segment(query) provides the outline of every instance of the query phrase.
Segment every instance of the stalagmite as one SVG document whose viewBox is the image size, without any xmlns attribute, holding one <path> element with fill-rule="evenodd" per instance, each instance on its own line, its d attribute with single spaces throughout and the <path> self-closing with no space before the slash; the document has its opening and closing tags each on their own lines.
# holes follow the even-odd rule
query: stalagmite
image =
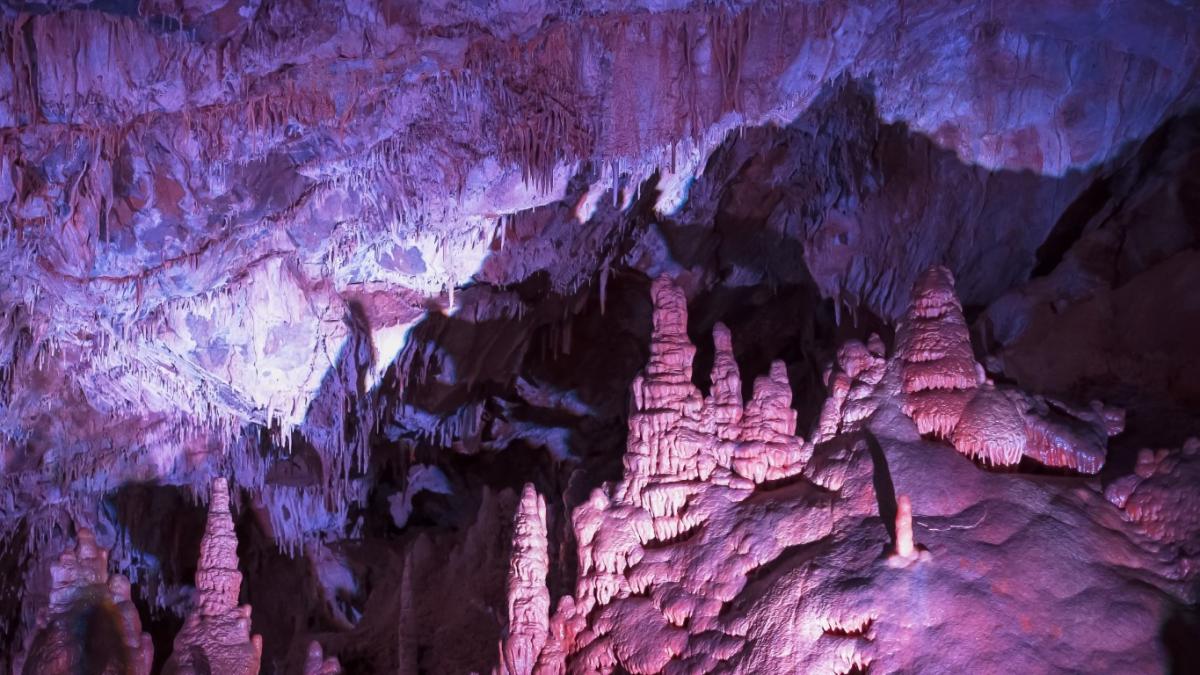
<svg viewBox="0 0 1200 675">
<path fill-rule="evenodd" d="M 932 267 L 920 276 L 914 286 L 909 310 L 897 329 L 897 353 L 903 361 L 903 392 L 910 393 L 932 389 L 970 389 L 982 382 L 982 374 L 974 359 L 966 323 L 960 304 L 954 292 L 954 277 L 945 267 Z"/>
<path fill-rule="evenodd" d="M 320 643 L 316 641 L 312 641 L 309 645 L 304 666 L 304 675 L 341 675 L 342 671 L 340 663 L 336 657 L 325 657 L 323 648 Z"/>
<path fill-rule="evenodd" d="M 912 557 L 914 550 L 912 523 L 912 508 L 910 498 L 906 495 L 900 495 L 897 499 L 897 510 L 895 526 L 895 555 L 904 558 Z"/>
<path fill-rule="evenodd" d="M 175 640 L 173 652 L 165 667 L 165 672 L 182 674 L 225 673 L 232 675 L 256 675 L 259 671 L 262 652 L 261 636 L 250 634 L 250 605 L 237 606 L 243 577 L 238 569 L 237 540 L 229 507 L 229 492 L 226 478 L 215 478 L 212 483 L 208 514 L 196 576 L 197 602 Z"/>
<path fill-rule="evenodd" d="M 958 424 L 964 410 L 982 379 L 982 374 L 973 357 L 969 335 L 960 304 L 954 292 L 954 277 L 945 267 L 933 267 L 921 275 L 914 285 L 908 311 L 898 327 L 896 357 L 900 363 L 904 395 L 901 408 L 917 423 L 918 431 L 948 438 Z"/>
<path fill-rule="evenodd" d="M 788 378 L 786 364 L 777 360 L 771 363 L 769 375 L 755 379 L 753 395 L 745 410 L 745 414 L 742 420 L 743 436 L 751 438 L 767 438 L 777 436 L 791 436 L 795 433 L 796 421 L 796 413 L 791 407 L 792 393 Z"/>
<path fill-rule="evenodd" d="M 691 381 L 692 366 L 695 350 L 687 335 L 687 303 L 682 291 L 668 277 L 660 277 L 653 282 L 651 292 L 654 303 L 653 326 L 649 359 L 644 372 L 633 381 L 634 410 L 631 415 L 626 455 L 624 460 L 627 472 L 638 479 L 629 484 L 630 494 L 637 501 L 645 481 L 661 476 L 692 477 L 696 475 L 696 447 L 674 444 L 669 437 L 671 430 L 679 428 L 697 428 L 700 410 L 704 403 L 699 391 Z"/>
<path fill-rule="evenodd" d="M 886 373 L 887 365 L 883 343 L 877 334 L 872 334 L 866 344 L 856 340 L 848 341 L 838 349 L 836 362 L 826 372 L 824 377 L 828 394 L 817 421 L 812 438 L 813 444 L 826 442 L 839 434 L 857 430 L 878 408 L 879 398 L 876 394 L 876 388 Z"/>
<path fill-rule="evenodd" d="M 732 338 L 729 330 L 723 323 L 716 323 L 713 329 L 714 360 L 711 372 L 710 396 L 704 401 L 706 413 L 704 420 L 711 423 L 714 432 L 723 439 L 735 437 L 742 412 L 742 386 L 739 369 L 733 353 Z"/>
<path fill-rule="evenodd" d="M 31 675 L 70 675 L 81 672 L 126 673 L 133 675 L 149 675 L 153 661 L 153 646 L 150 636 L 142 631 L 140 616 L 130 597 L 130 583 L 123 575 L 108 575 L 108 551 L 99 546 L 91 530 L 80 528 L 75 547 L 66 551 L 50 566 L 50 587 L 46 605 L 39 608 L 35 621 L 36 630 L 22 669 L 18 660 L 15 671 Z"/>
<path fill-rule="evenodd" d="M 547 640 L 549 628 L 550 598 L 546 583 L 549 560 L 545 502 L 531 484 L 526 484 L 514 520 L 513 549 L 510 561 L 508 581 L 508 623 L 507 634 L 501 645 L 501 663 L 498 672 L 502 675 L 530 675 Z"/>
<path fill-rule="evenodd" d="M 915 543 L 913 533 L 912 504 L 908 495 L 898 495 L 897 500 L 897 509 L 895 517 L 894 546 L 892 551 L 887 560 L 888 567 L 906 567 L 919 560 L 926 561 L 932 558 L 928 550 Z"/>
<path fill-rule="evenodd" d="M 1083 473 L 1097 473 L 1104 464 L 1107 438 L 1123 430 L 1123 412 L 1096 403 L 1093 410 L 1076 410 L 1058 403 L 1053 411 L 1046 401 L 1008 388 L 1002 389 L 985 378 L 982 367 L 975 361 L 961 306 L 954 292 L 954 276 L 944 267 L 933 267 L 920 276 L 914 286 L 908 311 L 897 331 L 897 358 L 902 378 L 901 410 L 915 421 L 918 432 L 949 440 L 957 451 L 990 465 L 1015 465 L 1027 456 L 1047 466 L 1068 468 Z"/>
</svg>

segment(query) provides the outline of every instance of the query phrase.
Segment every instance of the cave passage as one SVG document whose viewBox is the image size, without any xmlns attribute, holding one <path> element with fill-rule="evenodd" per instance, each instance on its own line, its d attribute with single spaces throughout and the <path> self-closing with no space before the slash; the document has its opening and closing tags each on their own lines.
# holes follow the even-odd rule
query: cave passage
<svg viewBox="0 0 1200 675">
<path fill-rule="evenodd" d="M 485 2 L 379 0 L 38 0 L 0 3 L 0 673 L 546 675 L 573 673 L 1196 673 L 1200 535 L 1200 6 L 1168 0 L 1013 3 L 953 0 Z"/>
</svg>

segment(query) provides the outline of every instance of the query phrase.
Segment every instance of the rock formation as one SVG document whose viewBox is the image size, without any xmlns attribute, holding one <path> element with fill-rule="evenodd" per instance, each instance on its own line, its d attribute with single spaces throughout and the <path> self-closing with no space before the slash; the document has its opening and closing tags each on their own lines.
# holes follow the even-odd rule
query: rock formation
<svg viewBox="0 0 1200 675">
<path fill-rule="evenodd" d="M 911 558 L 915 552 L 912 528 L 912 508 L 911 501 L 905 494 L 898 498 L 895 528 L 895 555 L 902 558 Z"/>
<path fill-rule="evenodd" d="M 1064 467 L 1084 473 L 1097 473 L 1104 463 L 1107 438 L 1123 430 L 1123 413 L 1094 402 L 1092 411 L 1078 412 L 1061 404 L 1010 389 L 998 388 L 986 377 L 982 366 L 975 361 L 962 309 L 954 290 L 954 277 L 948 269 L 935 266 L 924 273 L 914 286 L 909 310 L 897 329 L 897 355 L 902 381 L 903 409 L 917 425 L 918 432 L 948 439 L 958 451 L 992 465 L 1014 465 L 1027 456 L 1047 466 Z"/>
<path fill-rule="evenodd" d="M 985 380 L 982 369 L 974 360 L 966 322 L 958 299 L 954 291 L 954 278 L 949 270 L 941 266 L 929 268 L 914 284 L 908 311 L 897 329 L 897 353 L 903 364 L 903 393 L 910 394 L 931 390 L 973 390 Z M 932 422 L 933 429 L 947 426 L 946 418 Z M 953 427 L 955 422 L 950 421 L 948 426 Z"/>
<path fill-rule="evenodd" d="M 837 369 L 831 367 L 825 371 L 824 381 L 828 394 L 819 417 L 813 439 L 813 443 L 821 443 L 832 439 L 841 433 L 850 433 L 859 429 L 862 422 L 873 414 L 878 404 L 876 389 L 885 374 L 887 365 L 884 345 L 878 335 L 872 333 L 866 345 L 856 340 L 850 340 L 840 347 L 837 354 Z"/>
<path fill-rule="evenodd" d="M 1200 554 L 1200 493 L 1191 488 L 1200 478 L 1200 439 L 1192 438 L 1179 449 L 1142 450 L 1138 455 L 1134 473 L 1116 480 L 1106 488 L 1106 496 L 1148 537 L 1178 551 L 1184 564 L 1195 568 Z"/>
<path fill-rule="evenodd" d="M 649 363 L 634 382 L 624 480 L 597 490 L 572 515 L 581 558 L 576 593 L 561 600 L 551 622 L 550 638 L 540 656 L 536 673 L 609 671 L 618 665 L 632 673 L 659 673 L 671 663 L 689 663 L 700 669 L 713 668 L 738 650 L 742 637 L 722 625 L 720 607 L 746 583 L 745 573 L 791 542 L 807 540 L 829 525 L 817 515 L 786 510 L 762 515 L 761 528 L 721 517 L 722 510 L 733 509 L 753 494 L 756 484 L 798 477 L 813 447 L 795 434 L 796 419 L 786 372 L 781 363 L 772 364 L 769 373 L 756 379 L 751 400 L 742 404 L 740 380 L 728 329 L 718 324 L 713 333 L 715 351 L 709 396 L 704 398 L 691 381 L 694 348 L 687 336 L 687 308 L 683 292 L 665 277 L 653 283 L 654 316 Z M 737 551 L 720 547 L 721 540 L 745 542 Z M 640 631 L 642 638 L 631 640 L 632 631 Z"/>
<path fill-rule="evenodd" d="M 310 644 L 304 666 L 304 671 L 303 675 L 341 675 L 342 671 L 339 661 L 334 657 L 326 658 L 322 647 L 319 642 L 314 641 Z"/>
<path fill-rule="evenodd" d="M 17 0 L 0 6 L 0 672 L 56 669 L 73 660 L 144 663 L 147 633 L 172 672 L 356 672 L 1200 672 L 1196 607 L 1193 439 L 1200 434 L 1200 4 L 1192 0 L 996 2 L 992 0 L 424 0 Z M 72 581 L 56 592 L 76 604 L 51 610 L 50 566 Z M 93 658 L 79 624 L 120 648 Z M 241 512 L 234 539 L 229 498 Z"/>
<path fill-rule="evenodd" d="M 911 500 L 907 495 L 901 495 L 897 497 L 894 527 L 894 546 L 888 558 L 888 566 L 893 567 L 904 568 L 919 560 L 928 560 L 932 557 L 928 549 L 915 543 L 913 531 L 913 512 Z"/>
<path fill-rule="evenodd" d="M 784 371 L 777 365 L 757 381 L 752 399 L 742 406 L 728 330 L 717 326 L 711 391 L 703 399 L 690 381 L 691 344 L 686 339 L 686 304 L 679 288 L 660 278 L 653 286 L 655 317 L 648 368 L 635 380 L 624 479 L 596 490 L 572 514 L 581 564 L 575 593 L 560 599 L 534 672 L 850 672 L 856 670 L 915 671 L 952 662 L 965 671 L 990 670 L 1008 662 L 1033 667 L 1051 648 L 1041 637 L 1021 646 L 936 655 L 919 646 L 924 630 L 968 640 L 985 616 L 1004 616 L 1002 633 L 1024 630 L 1014 613 L 1033 612 L 1039 622 L 1071 609 L 1049 590 L 1064 578 L 1043 568 L 1062 570 L 1081 588 L 1114 587 L 1133 603 L 1141 591 L 1115 582 L 1128 555 L 1154 568 L 1154 586 L 1169 595 L 1178 571 L 1147 558 L 1153 555 L 1130 544 L 1097 493 L 988 472 L 929 441 L 914 440 L 901 421 L 902 373 L 909 363 L 935 363 L 896 357 L 888 368 L 879 339 L 845 345 L 830 378 L 830 394 L 816 427 L 823 440 L 814 448 L 795 435 Z M 1015 526 L 1017 542 L 1004 557 L 1014 568 L 983 577 L 1005 589 L 1032 584 L 1018 604 L 985 593 L 976 574 L 954 572 L 954 565 L 978 558 L 998 534 Z M 1087 628 L 1047 633 L 1044 639 L 1072 644 L 1072 658 L 1111 672 L 1152 658 L 1144 649 L 1117 664 L 1106 661 L 1109 644 Z M 968 392 L 981 408 L 1003 400 L 1018 432 L 1024 423 L 1009 393 L 978 383 L 945 391 Z M 881 486 L 898 491 L 892 532 L 881 524 Z M 1059 499 L 1066 521 L 1042 521 L 1037 504 Z M 997 599 L 967 609 L 958 599 L 978 592 Z M 953 616 L 915 621 L 933 603 Z M 1063 539 L 1063 528 L 1084 527 L 1089 537 Z M 1133 627 L 1094 602 L 1085 609 Z M 943 286 L 937 306 L 955 305 L 953 294 Z M 1138 634 L 1153 642 L 1151 625 L 1139 624 Z M 1016 562 L 1037 549 L 1040 562 Z M 985 433 L 983 443 L 1010 443 Z M 911 494 L 918 495 L 923 508 L 915 514 Z M 966 382 L 933 378 L 939 386 Z M 1106 560 L 1094 569 L 1081 560 Z"/>
<path fill-rule="evenodd" d="M 229 488 L 225 478 L 215 478 L 212 483 L 207 518 L 196 575 L 196 603 L 175 640 L 173 652 L 165 667 L 166 672 L 183 674 L 226 673 L 233 675 L 258 675 L 262 654 L 262 639 L 250 634 L 250 605 L 238 605 L 243 576 L 238 569 L 237 539 L 229 506 Z"/>
<path fill-rule="evenodd" d="M 550 596 L 546 584 L 549 562 L 545 502 L 531 485 L 525 485 L 513 524 L 513 549 L 510 560 L 508 583 L 508 617 L 507 634 L 501 645 L 500 675 L 528 675 L 533 672 L 538 657 L 548 638 L 550 606 Z"/>
<path fill-rule="evenodd" d="M 108 573 L 108 552 L 97 544 L 94 534 L 85 527 L 77 531 L 76 543 L 49 566 L 49 590 L 46 604 L 38 609 L 34 633 L 23 660 L 15 662 L 14 672 L 36 675 L 67 675 L 80 672 L 117 673 L 136 675 L 150 675 L 154 651 L 150 636 L 142 631 L 141 619 L 130 597 L 130 583 L 123 575 Z"/>
</svg>

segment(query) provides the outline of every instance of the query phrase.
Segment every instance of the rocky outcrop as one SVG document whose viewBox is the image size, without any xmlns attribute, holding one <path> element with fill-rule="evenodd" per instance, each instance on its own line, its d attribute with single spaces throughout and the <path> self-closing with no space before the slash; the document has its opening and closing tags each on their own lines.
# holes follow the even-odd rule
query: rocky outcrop
<svg viewBox="0 0 1200 675">
<path fill-rule="evenodd" d="M 175 639 L 173 652 L 165 667 L 165 672 L 183 675 L 198 675 L 202 673 L 227 673 L 231 675 L 255 675 L 259 672 L 262 652 L 262 639 L 250 633 L 250 605 L 238 605 L 243 576 L 238 569 L 237 540 L 229 507 L 229 488 L 225 478 L 215 478 L 212 483 L 207 520 L 196 575 L 196 603 Z"/>
<path fill-rule="evenodd" d="M 575 593 L 562 598 L 549 622 L 549 635 L 534 672 L 731 672 L 992 671 L 1012 664 L 1037 671 L 1082 663 L 1104 673 L 1164 661 L 1156 646 L 1158 622 L 1133 618 L 1129 606 L 1163 619 L 1171 603 L 1191 597 L 1179 580 L 1193 574 L 1132 541 L 1129 527 L 1083 481 L 989 472 L 934 439 L 922 439 L 902 412 L 904 367 L 924 361 L 885 358 L 880 340 L 847 344 L 830 376 L 831 393 L 817 426 L 821 441 L 814 447 L 795 436 L 782 367 L 759 378 L 752 400 L 740 405 L 728 332 L 717 327 L 711 391 L 703 398 L 690 382 L 691 355 L 683 295 L 662 278 L 654 283 L 655 319 L 649 363 L 635 384 L 624 478 L 595 491 L 573 514 L 580 564 Z M 961 412 L 968 429 L 982 430 L 980 442 L 999 446 L 1013 441 L 971 421 L 994 404 L 1009 416 L 1003 430 L 1020 439 L 1025 423 L 1013 397 L 986 383 L 960 388 L 978 408 Z M 986 627 L 1004 638 L 1006 644 L 945 652 L 945 640 L 968 642 Z M 1063 620 L 1082 611 L 1119 625 L 1117 635 Z M 1119 610 L 1100 592 L 1101 588 L 1131 604 Z M 1142 570 L 1136 581 L 1123 577 L 1130 563 Z M 953 294 L 943 291 L 941 305 L 954 304 Z M 1131 652 L 1112 657 L 1116 642 Z M 1102 418 L 1074 412 L 1102 427 Z M 1175 477 L 1177 463 L 1161 467 Z M 863 408 L 849 414 L 851 400 Z"/>
<path fill-rule="evenodd" d="M 1123 510 L 1125 517 L 1134 523 L 1146 536 L 1177 551 L 1188 571 L 1195 570 L 1200 562 L 1200 496 L 1194 488 L 1200 478 L 1200 439 L 1189 439 L 1180 449 L 1144 449 L 1139 453 L 1134 473 L 1116 480 L 1107 487 L 1105 494 L 1111 502 Z"/>
</svg>

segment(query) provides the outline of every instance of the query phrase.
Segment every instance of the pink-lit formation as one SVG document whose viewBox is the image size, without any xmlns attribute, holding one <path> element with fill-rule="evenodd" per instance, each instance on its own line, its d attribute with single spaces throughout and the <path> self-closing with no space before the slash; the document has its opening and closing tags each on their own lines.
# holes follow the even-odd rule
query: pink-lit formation
<svg viewBox="0 0 1200 675">
<path fill-rule="evenodd" d="M 121 575 L 108 573 L 108 552 L 97 544 L 94 534 L 85 528 L 77 532 L 75 545 L 63 553 L 49 566 L 48 595 L 38 609 L 31 641 L 25 653 L 14 662 L 14 672 L 32 675 L 65 675 L 81 672 L 106 672 L 150 675 L 155 650 L 149 635 L 142 632 L 141 619 L 131 599 L 130 581 Z"/>
<path fill-rule="evenodd" d="M 509 530 L 504 614 L 495 671 L 506 675 L 604 673 L 921 671 L 948 666 L 959 672 L 989 672 L 1010 667 L 1042 673 L 1079 664 L 1107 671 L 1164 662 L 1152 639 L 1156 623 L 1139 621 L 1126 609 L 1160 613 L 1194 576 L 1200 515 L 1186 486 L 1196 476 L 1197 445 L 1140 453 L 1135 473 L 1110 483 L 1107 493 L 1039 477 L 992 472 L 988 456 L 962 448 L 962 428 L 1021 459 L 1031 426 L 1016 402 L 1030 396 L 989 385 L 966 349 L 948 273 L 934 269 L 914 293 L 913 315 L 952 326 L 905 324 L 891 360 L 880 337 L 844 343 L 827 373 L 828 395 L 813 426 L 813 443 L 798 435 L 787 369 L 778 361 L 757 379 L 745 403 L 731 331 L 717 323 L 707 396 L 692 381 L 696 349 L 688 337 L 688 308 L 684 291 L 665 276 L 652 282 L 653 325 L 647 366 L 634 380 L 622 480 L 596 488 L 570 515 L 577 565 L 573 591 L 552 601 L 549 585 L 553 558 L 546 500 L 531 483 L 517 496 L 484 503 L 466 550 L 482 554 L 487 538 Z M 80 659 L 97 657 L 70 627 L 76 621 L 117 640 L 121 650 L 101 655 L 128 672 L 147 673 L 154 654 L 123 577 L 106 572 L 107 554 L 89 530 L 79 529 L 76 545 L 51 564 L 49 593 L 21 662 L 25 673 L 70 673 Z M 255 674 L 262 668 L 263 639 L 250 633 L 251 607 L 239 603 L 243 588 L 227 480 L 213 480 L 196 573 L 194 604 L 165 664 L 165 672 Z M 400 672 L 420 672 L 421 620 L 441 616 L 453 604 L 419 605 L 414 601 L 414 559 L 427 571 L 434 554 L 425 542 L 403 558 L 390 631 Z M 930 391 L 968 398 L 946 424 L 924 425 L 939 413 L 911 405 Z M 340 661 L 314 639 L 296 661 L 308 675 L 341 673 Z M 968 641 L 980 630 L 997 631 L 996 645 L 946 654 L 938 645 Z M 1069 411 L 1073 419 L 1100 428 L 1115 416 L 1097 405 L 1090 411 Z M 1081 614 L 1115 627 L 1113 636 L 1061 618 Z M 1144 587 L 1121 582 L 1130 565 L 1143 570 Z M 947 358 L 961 377 L 935 374 Z M 453 553 L 444 572 L 472 563 Z M 512 505 L 510 529 L 498 524 L 507 502 Z"/>
<path fill-rule="evenodd" d="M 649 364 L 635 382 L 623 481 L 597 490 L 572 515 L 581 564 L 575 594 L 561 599 L 550 621 L 550 638 L 537 661 L 536 673 L 607 671 L 619 665 L 633 673 L 652 673 L 679 667 L 712 669 L 738 652 L 744 637 L 721 621 L 720 609 L 745 583 L 744 574 L 793 541 L 806 539 L 829 525 L 820 514 L 779 513 L 768 523 L 740 523 L 722 519 L 721 510 L 732 509 L 751 496 L 757 484 L 797 477 L 812 452 L 812 446 L 795 434 L 796 418 L 786 372 L 780 362 L 773 365 L 769 374 L 756 380 L 752 400 L 742 405 L 740 380 L 728 329 L 715 327 L 711 394 L 706 399 L 691 382 L 694 347 L 687 338 L 687 303 L 680 289 L 663 277 L 653 284 L 654 312 Z M 745 543 L 731 551 L 713 546 L 713 531 Z"/>
<path fill-rule="evenodd" d="M 958 451 L 993 465 L 1013 465 L 1026 456 L 1048 466 L 1063 467 L 1085 473 L 1097 473 L 1104 463 L 1106 437 L 1120 433 L 1124 425 L 1123 411 L 1109 409 L 1096 402 L 1090 411 L 1079 412 L 1051 401 L 994 385 L 974 358 L 966 323 L 954 287 L 954 279 L 949 270 L 938 266 L 923 273 L 914 287 L 909 309 L 897 330 L 897 357 L 901 362 L 903 409 L 915 421 L 920 432 L 949 440 Z"/>
<path fill-rule="evenodd" d="M 914 443 L 919 427 L 905 432 L 892 398 L 878 390 L 887 380 L 880 340 L 844 346 L 817 429 L 817 447 L 797 436 L 787 377 L 781 363 L 757 380 L 751 400 L 744 404 L 728 329 L 716 326 L 710 396 L 704 397 L 692 382 L 691 362 L 696 351 L 686 335 L 686 303 L 680 289 L 661 278 L 653 283 L 654 325 L 648 366 L 635 380 L 624 479 L 596 490 L 572 515 L 580 562 L 575 593 L 560 598 L 532 673 L 631 672 L 850 672 L 854 669 L 921 670 L 938 659 L 925 635 L 964 640 L 989 617 L 1018 611 L 1000 596 L 977 605 L 951 599 L 985 581 L 969 571 L 948 572 L 947 565 L 960 566 L 996 535 L 1038 512 L 1013 501 L 1020 494 L 1055 493 L 1053 485 L 995 474 L 947 455 L 936 444 Z M 971 358 L 965 330 L 950 339 L 925 338 L 921 357 L 896 359 L 895 375 L 912 376 L 911 362 L 935 373 L 939 359 L 958 359 L 957 376 L 911 377 L 916 392 L 936 391 L 914 385 L 934 383 L 943 391 L 964 392 L 979 412 L 993 404 L 1008 417 L 998 421 L 980 412 L 959 413 L 950 430 L 965 424 L 988 442 L 1012 443 L 1015 463 L 1024 447 L 1025 422 L 1007 394 L 981 384 L 982 371 Z M 530 648 L 544 640 L 541 498 L 527 488 L 518 510 L 509 583 L 510 627 L 503 651 L 508 672 L 528 672 Z M 1002 559 L 1027 555 L 1027 547 L 1037 547 L 1044 563 L 1064 574 L 1080 574 L 1075 585 L 1103 584 L 1110 571 L 1067 571 L 1080 554 L 1079 543 L 1065 545 L 1051 527 L 1029 529 Z M 992 575 L 992 589 L 1018 583 L 1029 588 L 1030 612 L 1046 621 L 1065 606 L 1035 595 L 1061 578 L 1022 564 L 1010 572 Z M 946 271 L 934 270 L 939 283 L 915 293 L 914 305 L 935 321 L 957 306 Z M 1000 647 L 946 659 L 971 673 L 998 668 L 1011 656 Z M 878 520 L 884 497 L 874 480 L 883 463 L 898 487 L 891 532 Z M 1104 659 L 1105 642 L 1083 629 L 1070 634 L 1054 633 L 1088 659 Z M 1124 537 L 1119 524 L 1104 516 L 1083 526 L 1102 542 Z M 1126 544 L 1109 553 L 1101 543 L 1084 545 L 1095 561 L 1147 556 Z M 1095 494 L 1067 499 L 1063 513 L 1076 520 L 1104 502 Z M 947 614 L 921 627 L 911 622 L 923 602 Z M 1036 640 L 1012 656 L 1015 664 L 1045 658 Z M 877 436 L 885 457 L 872 456 L 867 438 Z M 919 598 L 914 580 L 903 575 L 918 575 L 926 589 Z M 784 597 L 796 604 L 782 614 Z M 1149 513 L 1128 508 L 1131 519 Z"/>
<path fill-rule="evenodd" d="M 212 484 L 207 518 L 196 575 L 197 602 L 175 640 L 174 650 L 165 668 L 166 672 L 193 675 L 204 673 L 228 673 L 232 675 L 255 675 L 259 674 L 262 649 L 262 638 L 250 634 L 251 606 L 238 604 L 243 575 L 238 571 L 237 540 L 229 507 L 228 481 L 217 477 Z"/>
<path fill-rule="evenodd" d="M 1134 473 L 1109 484 L 1106 495 L 1140 530 L 1156 541 L 1168 546 L 1181 549 L 1185 554 L 1184 564 L 1194 566 L 1195 562 L 1189 558 L 1197 553 L 1195 548 L 1200 534 L 1200 495 L 1189 489 L 1200 477 L 1200 439 L 1191 439 L 1178 449 L 1144 449 L 1139 453 Z"/>
<path fill-rule="evenodd" d="M 549 564 L 545 501 L 531 485 L 526 485 L 523 491 L 513 526 L 513 548 L 510 559 L 507 593 L 508 597 L 508 613 L 507 634 L 502 645 L 499 671 L 500 675 L 528 675 L 533 672 L 538 657 L 548 640 L 550 601 L 546 578 Z"/>
</svg>

